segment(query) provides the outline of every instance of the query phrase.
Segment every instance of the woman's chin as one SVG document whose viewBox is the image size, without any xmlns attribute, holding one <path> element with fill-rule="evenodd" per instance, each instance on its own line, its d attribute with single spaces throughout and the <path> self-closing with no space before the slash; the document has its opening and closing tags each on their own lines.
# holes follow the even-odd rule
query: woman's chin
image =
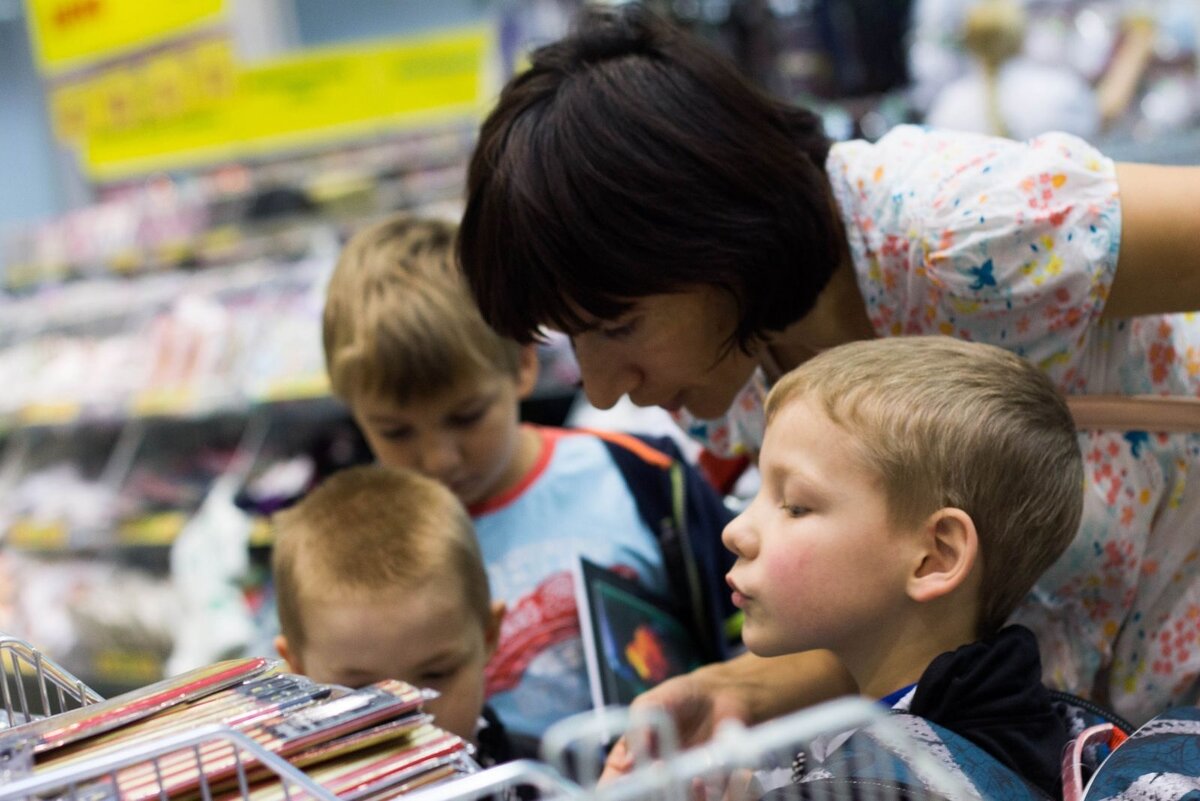
<svg viewBox="0 0 1200 801">
<path fill-rule="evenodd" d="M 693 418 L 701 420 L 711 420 L 720 418 L 727 414 L 732 403 L 732 398 L 728 402 L 714 401 L 713 399 L 695 398 L 688 398 L 686 402 L 678 405 Z"/>
</svg>

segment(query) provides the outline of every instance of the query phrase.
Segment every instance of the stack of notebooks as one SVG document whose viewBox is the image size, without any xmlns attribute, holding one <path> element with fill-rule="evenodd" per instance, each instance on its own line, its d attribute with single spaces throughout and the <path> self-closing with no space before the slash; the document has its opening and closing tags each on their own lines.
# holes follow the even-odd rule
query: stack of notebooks
<svg viewBox="0 0 1200 801">
<path fill-rule="evenodd" d="M 34 776 L 93 758 L 120 755 L 123 750 L 207 724 L 223 724 L 248 736 L 266 751 L 282 757 L 331 792 L 348 801 L 380 801 L 476 770 L 465 741 L 436 727 L 422 708 L 426 693 L 400 681 L 385 681 L 357 690 L 315 683 L 303 677 L 279 672 L 278 661 L 255 658 L 218 663 L 100 703 L 0 732 L 0 752 L 32 754 Z M 252 755 L 225 742 L 216 741 L 109 772 L 78 786 L 78 798 L 89 801 L 209 798 L 300 801 L 307 796 L 290 784 L 286 792 L 279 779 Z"/>
</svg>

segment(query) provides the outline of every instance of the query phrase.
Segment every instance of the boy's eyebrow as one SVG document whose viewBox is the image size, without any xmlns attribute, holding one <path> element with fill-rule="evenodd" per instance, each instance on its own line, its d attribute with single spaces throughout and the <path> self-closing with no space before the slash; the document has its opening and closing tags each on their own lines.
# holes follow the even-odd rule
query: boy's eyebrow
<svg viewBox="0 0 1200 801">
<path fill-rule="evenodd" d="M 437 651 L 418 662 L 414 669 L 419 670 L 425 670 L 432 666 L 435 666 L 444 661 L 453 660 L 457 660 L 461 658 L 465 649 L 461 643 L 456 643 Z"/>
<path fill-rule="evenodd" d="M 364 416 L 372 423 L 392 423 L 394 424 L 398 422 L 396 417 L 385 413 L 386 414 L 368 414 Z M 398 421 L 402 424 L 403 424 L 403 421 Z"/>
<path fill-rule="evenodd" d="M 339 668 L 334 671 L 336 675 L 345 680 L 343 683 L 349 684 L 360 683 L 377 680 L 377 673 L 373 671 L 364 670 L 356 668 Z"/>
<path fill-rule="evenodd" d="M 783 485 L 793 482 L 797 483 L 808 489 L 817 489 L 822 485 L 819 476 L 815 476 L 801 466 L 794 463 L 781 463 L 777 461 L 770 466 L 764 473 L 764 479 L 776 481 Z"/>
</svg>

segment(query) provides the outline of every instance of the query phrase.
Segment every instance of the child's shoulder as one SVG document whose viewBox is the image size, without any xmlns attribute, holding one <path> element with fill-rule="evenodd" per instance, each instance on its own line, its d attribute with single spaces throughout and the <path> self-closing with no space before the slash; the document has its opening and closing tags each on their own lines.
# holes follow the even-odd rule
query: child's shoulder
<svg viewBox="0 0 1200 801">
<path fill-rule="evenodd" d="M 544 429 L 562 441 L 594 442 L 599 444 L 612 459 L 620 461 L 617 468 L 622 468 L 626 460 L 633 465 L 665 471 L 683 458 L 680 448 L 668 437 L 584 428 L 571 429 Z"/>
<path fill-rule="evenodd" d="M 661 496 L 669 485 L 671 470 L 680 463 L 679 453 L 671 444 L 636 435 L 588 430 L 533 426 L 541 442 L 540 455 L 524 477 L 512 488 L 501 495 L 472 506 L 471 513 L 477 518 L 506 509 L 516 516 L 534 507 L 544 514 L 553 509 L 572 515 L 584 511 L 596 511 L 595 504 L 610 505 L 615 495 L 634 499 Z"/>
</svg>

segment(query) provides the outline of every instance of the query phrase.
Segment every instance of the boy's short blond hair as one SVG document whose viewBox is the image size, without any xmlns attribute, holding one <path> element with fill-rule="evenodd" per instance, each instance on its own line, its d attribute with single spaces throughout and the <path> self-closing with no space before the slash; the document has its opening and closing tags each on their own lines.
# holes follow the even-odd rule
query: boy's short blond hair
<svg viewBox="0 0 1200 801">
<path fill-rule="evenodd" d="M 794 400 L 812 399 L 860 445 L 862 462 L 881 476 L 892 518 L 899 524 L 915 524 L 941 507 L 957 507 L 969 513 L 978 531 L 982 561 L 979 631 L 981 637 L 999 628 L 1045 570 L 1064 551 L 1076 534 L 1082 512 L 1083 466 L 1074 424 L 1065 402 L 1047 377 L 1023 359 L 998 347 L 940 337 L 906 337 L 858 342 L 828 350 L 789 373 L 773 388 L 766 402 L 766 423 Z"/>
<path fill-rule="evenodd" d="M 308 604 L 361 592 L 403 591 L 432 579 L 443 581 L 450 575 L 457 577 L 468 611 L 478 617 L 485 630 L 490 623 L 490 597 L 487 575 L 471 519 L 458 499 L 443 484 L 412 471 L 372 465 L 351 468 L 334 473 L 294 506 L 274 515 L 275 540 L 272 563 L 281 631 L 296 652 L 305 644 L 304 611 Z"/>
<path fill-rule="evenodd" d="M 402 403 L 430 398 L 457 385 L 462 380 L 500 373 L 518 375 L 520 346 L 499 336 L 484 322 L 456 264 L 454 251 L 455 225 L 438 220 L 395 214 L 356 233 L 345 246 L 328 286 L 323 319 L 323 340 L 326 364 L 334 393 L 348 402 L 360 397 L 383 397 Z"/>
</svg>

